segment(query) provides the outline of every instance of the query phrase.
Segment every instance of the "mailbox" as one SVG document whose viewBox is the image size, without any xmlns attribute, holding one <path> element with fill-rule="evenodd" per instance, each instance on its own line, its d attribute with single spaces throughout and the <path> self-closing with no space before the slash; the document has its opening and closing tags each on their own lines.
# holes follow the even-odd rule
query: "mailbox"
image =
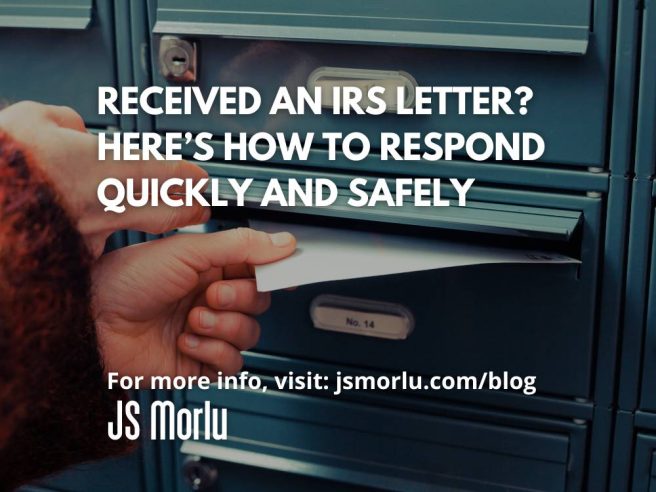
<svg viewBox="0 0 656 492">
<path fill-rule="evenodd" d="M 653 66 L 656 54 L 656 31 L 654 27 L 656 23 L 654 12 L 650 10 L 645 19 L 644 55 L 640 75 L 640 95 L 638 115 L 636 161 L 637 184 L 635 186 L 636 194 L 642 201 L 636 201 L 636 213 L 640 218 L 639 226 L 632 232 L 638 245 L 644 245 L 644 255 L 650 254 L 644 263 L 639 263 L 637 268 L 642 268 L 643 279 L 646 273 L 650 271 L 647 283 L 646 310 L 640 314 L 644 314 L 644 364 L 642 377 L 641 408 L 656 413 L 656 205 L 656 182 L 653 178 L 656 174 L 656 143 L 654 137 L 656 130 L 656 79 Z M 651 239 L 648 231 L 651 226 Z M 651 203 L 648 197 L 651 191 Z M 652 251 L 647 252 L 650 246 Z"/>
<path fill-rule="evenodd" d="M 263 96 L 263 103 L 271 102 L 278 86 L 296 87 L 367 84 L 390 86 L 484 86 L 531 87 L 534 93 L 527 116 L 465 116 L 454 114 L 410 117 L 391 113 L 380 116 L 306 115 L 290 118 L 283 115 L 217 116 L 158 116 L 155 123 L 158 130 L 208 131 L 218 134 L 229 132 L 360 131 L 367 134 L 374 150 L 380 146 L 380 131 L 453 131 L 462 133 L 531 130 L 545 137 L 546 149 L 540 165 L 603 168 L 607 123 L 611 53 L 611 2 L 604 0 L 559 0 L 557 4 L 534 1 L 435 1 L 426 0 L 370 2 L 309 2 L 290 0 L 282 2 L 222 0 L 150 0 L 151 41 L 153 81 L 158 84 L 192 83 L 206 90 L 213 85 L 242 85 L 255 87 Z M 403 163 L 381 165 L 382 171 L 404 173 Z M 167 65 L 175 63 L 183 75 L 176 81 Z M 353 164 L 340 160 L 334 166 L 353 168 Z"/>
<path fill-rule="evenodd" d="M 472 189 L 470 206 L 463 208 L 454 207 L 430 212 L 412 207 L 365 210 L 338 206 L 326 208 L 287 207 L 284 218 L 349 227 L 402 231 L 407 234 L 435 235 L 491 245 L 537 245 L 574 256 L 583 262 L 579 265 L 497 265 L 477 266 L 314 284 L 289 292 L 275 292 L 271 309 L 262 316 L 263 329 L 258 349 L 266 353 L 356 368 L 436 374 L 468 374 L 489 370 L 514 372 L 519 375 L 537 376 L 538 393 L 571 398 L 590 399 L 595 326 L 595 291 L 602 200 L 598 197 L 574 196 L 547 193 L 521 192 L 508 194 L 505 189 Z M 365 310 L 390 319 L 390 333 L 368 336 L 353 335 L 357 330 L 316 329 L 318 323 L 325 329 L 329 314 L 325 308 L 317 317 L 317 306 L 333 309 Z M 207 167 L 213 174 L 251 173 L 252 177 L 266 172 L 254 167 L 215 164 Z M 276 211 L 259 209 L 254 205 L 244 213 L 251 216 L 264 212 L 269 216 Z M 218 224 L 210 221 L 203 230 L 217 230 Z M 265 171 L 271 176 L 283 176 L 283 171 Z"/>
<path fill-rule="evenodd" d="M 125 456 L 104 460 L 99 462 L 78 464 L 73 466 L 64 472 L 39 482 L 38 486 L 27 486 L 20 489 L 21 492 L 41 492 L 45 490 L 50 490 L 64 492 L 86 492 L 90 490 L 101 492 L 110 492 L 120 490 L 137 492 L 143 490 L 143 484 L 144 480 L 142 467 L 143 453 L 138 451 Z"/>
<path fill-rule="evenodd" d="M 205 441 L 187 441 L 182 446 L 177 465 L 183 470 L 190 459 L 196 463 L 197 471 L 191 476 L 180 473 L 178 481 L 181 491 L 189 488 L 189 478 L 202 478 L 198 483 L 202 490 L 310 490 L 344 490 L 348 491 L 385 490 L 421 491 L 426 490 L 579 490 L 581 486 L 581 465 L 585 458 L 585 441 L 588 430 L 585 425 L 554 421 L 502 423 L 481 419 L 464 419 L 445 412 L 438 417 L 362 404 L 347 404 L 316 397 L 273 391 L 262 394 L 248 391 L 230 390 L 209 396 L 206 392 L 189 391 L 185 398 L 192 409 L 210 397 L 218 405 L 230 412 L 232 437 L 224 443 Z"/>
<path fill-rule="evenodd" d="M 636 441 L 635 456 L 632 477 L 632 486 L 631 490 L 635 492 L 651 492 L 656 490 L 656 436 L 652 433 L 642 432 L 637 434 Z"/>
<path fill-rule="evenodd" d="M 0 105 L 25 100 L 35 100 L 45 103 L 71 106 L 79 112 L 90 127 L 104 127 L 118 125 L 118 119 L 112 115 L 97 115 L 97 86 L 117 86 L 115 46 L 113 1 L 71 0 L 17 2 L 10 0 L 0 0 L 0 53 L 2 72 L 0 83 Z"/>
</svg>

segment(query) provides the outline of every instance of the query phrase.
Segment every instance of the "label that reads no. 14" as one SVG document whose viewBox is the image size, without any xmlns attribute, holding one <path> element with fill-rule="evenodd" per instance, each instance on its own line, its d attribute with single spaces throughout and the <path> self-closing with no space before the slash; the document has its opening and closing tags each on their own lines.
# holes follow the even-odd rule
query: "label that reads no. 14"
<svg viewBox="0 0 656 492">
<path fill-rule="evenodd" d="M 328 295 L 317 296 L 312 304 L 311 309 L 311 316 L 315 327 L 320 329 L 382 338 L 400 340 L 407 338 L 413 327 L 414 322 L 411 313 L 404 307 L 398 304 L 345 297 Z"/>
</svg>

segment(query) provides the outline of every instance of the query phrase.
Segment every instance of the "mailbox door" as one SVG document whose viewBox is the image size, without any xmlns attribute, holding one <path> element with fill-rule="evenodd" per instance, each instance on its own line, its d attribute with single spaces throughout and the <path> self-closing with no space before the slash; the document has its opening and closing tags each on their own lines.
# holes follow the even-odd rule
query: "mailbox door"
<svg viewBox="0 0 656 492">
<path fill-rule="evenodd" d="M 48 490 L 63 492 L 87 492 L 92 490 L 96 492 L 112 492 L 119 490 L 126 492 L 139 492 L 144 490 L 141 462 L 142 458 L 141 451 L 125 456 L 92 463 L 86 463 L 73 466 L 67 470 L 53 477 L 48 478 L 34 485 L 21 488 L 21 492 L 34 492 Z"/>
<path fill-rule="evenodd" d="M 328 86 L 350 80 L 339 68 L 362 73 L 363 79 L 380 77 L 392 86 L 399 73 L 421 86 L 503 86 L 515 89 L 524 85 L 534 90 L 527 115 L 459 115 L 451 110 L 445 115 L 404 116 L 393 114 L 369 116 L 304 115 L 300 116 L 268 115 L 263 111 L 251 116 L 192 115 L 156 117 L 158 130 L 209 131 L 220 136 L 224 132 L 328 132 L 366 132 L 374 150 L 380 147 L 380 131 L 405 132 L 508 132 L 535 131 L 544 137 L 547 149 L 539 165 L 558 165 L 603 167 L 607 123 L 610 56 L 609 5 L 608 0 L 559 2 L 560 6 L 535 2 L 435 2 L 424 0 L 400 3 L 387 1 L 384 9 L 377 3 L 336 2 L 313 4 L 297 1 L 269 3 L 265 2 L 151 0 L 152 53 L 154 82 L 161 85 L 174 84 L 161 76 L 159 63 L 161 36 L 175 36 L 195 43 L 197 64 L 195 85 L 202 87 L 243 85 L 255 87 L 262 93 L 264 105 L 270 104 L 278 86 L 303 87 L 313 84 L 313 72 L 324 69 Z M 554 47 L 555 38 L 539 31 L 550 28 L 569 33 L 557 43 L 564 49 Z M 387 162 L 382 169 L 397 172 L 403 168 L 404 162 Z M 377 8 L 381 8 L 381 17 L 371 14 Z M 571 42 L 580 47 L 564 47 Z"/>
<path fill-rule="evenodd" d="M 650 279 L 648 285 L 648 293 L 647 310 L 645 327 L 644 362 L 642 382 L 641 403 L 641 408 L 649 411 L 656 412 L 656 260 L 656 210 L 655 208 L 652 217 L 651 266 Z"/>
<path fill-rule="evenodd" d="M 631 490 L 634 492 L 651 492 L 656 491 L 656 435 L 645 433 L 641 433 L 637 435 L 633 473 L 633 478 Z"/>
<path fill-rule="evenodd" d="M 316 487 L 328 491 L 332 480 L 334 490 L 401 490 L 405 491 L 434 490 L 576 490 L 581 484 L 575 464 L 584 459 L 583 444 L 587 426 L 555 423 L 550 430 L 524 429 L 521 425 L 503 424 L 393 410 L 368 405 L 346 403 L 310 396 L 273 391 L 265 393 L 234 390 L 194 391 L 187 392 L 185 400 L 190 409 L 210 399 L 217 407 L 228 409 L 230 438 L 226 441 L 188 441 L 182 444 L 182 459 L 189 454 L 199 456 L 219 466 L 218 481 L 211 490 L 243 490 L 239 478 L 250 474 L 245 483 L 261 489 L 266 480 L 272 480 L 274 488 L 282 483 Z"/>
<path fill-rule="evenodd" d="M 591 369 L 595 328 L 595 291 L 603 198 L 529 192 L 509 193 L 505 190 L 472 189 L 471 207 L 425 213 L 413 209 L 418 215 L 390 210 L 360 210 L 335 208 L 302 210 L 296 212 L 333 214 L 337 217 L 297 215 L 317 226 L 330 219 L 338 226 L 345 220 L 362 218 L 370 222 L 356 222 L 355 227 L 377 229 L 376 221 L 393 222 L 396 232 L 407 223 L 429 226 L 422 230 L 444 235 L 461 228 L 468 230 L 464 241 L 481 241 L 482 245 L 497 244 L 512 245 L 534 234 L 541 249 L 556 244 L 576 248 L 569 253 L 582 260 L 582 265 L 490 265 L 448 269 L 307 285 L 290 292 L 274 292 L 272 308 L 261 317 L 262 333 L 257 350 L 266 353 L 358 368 L 448 375 L 507 371 L 519 376 L 537 376 L 537 394 L 581 398 L 591 397 Z M 313 301 L 326 294 L 402 305 L 414 316 L 415 328 L 405 340 L 395 340 L 317 329 L 313 323 L 311 309 Z M 294 220 L 295 213 L 288 213 L 282 219 Z M 219 167 L 209 170 L 219 174 Z M 217 225 L 210 222 L 208 231 Z M 242 173 L 245 167 L 235 166 Z"/>
<path fill-rule="evenodd" d="M 637 114 L 636 171 L 637 179 L 634 192 L 645 199 L 636 206 L 642 208 L 633 213 L 640 218 L 644 217 L 648 206 L 652 209 L 651 222 L 646 218 L 634 232 L 636 244 L 644 246 L 645 255 L 647 248 L 651 247 L 651 256 L 642 264 L 637 265 L 643 269 L 637 272 L 636 277 L 639 277 L 649 270 L 650 276 L 647 285 L 648 292 L 646 313 L 640 312 L 645 318 L 635 318 L 645 320 L 644 359 L 641 400 L 641 408 L 656 412 L 656 183 L 653 179 L 656 171 L 656 143 L 654 137 L 656 130 L 656 76 L 654 72 L 654 63 L 656 59 L 656 12 L 653 8 L 645 11 L 643 34 L 643 59 L 640 74 L 640 84 L 639 105 Z M 651 203 L 647 204 L 649 191 L 648 186 L 651 186 Z M 649 239 L 648 224 L 651 224 L 651 245 Z"/>
</svg>

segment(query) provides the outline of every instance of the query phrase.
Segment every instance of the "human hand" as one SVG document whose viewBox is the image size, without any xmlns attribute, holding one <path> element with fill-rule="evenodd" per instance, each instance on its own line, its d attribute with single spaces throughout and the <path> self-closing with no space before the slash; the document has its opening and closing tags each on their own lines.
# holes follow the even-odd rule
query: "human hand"
<svg viewBox="0 0 656 492">
<path fill-rule="evenodd" d="M 217 371 L 232 375 L 241 369 L 243 362 L 240 352 L 255 345 L 259 337 L 260 328 L 254 317 L 267 309 L 270 303 L 270 293 L 257 293 L 251 266 L 275 261 L 293 254 L 296 242 L 290 233 L 269 234 L 242 228 L 209 234 L 182 234 L 124 248 L 105 255 L 98 260 L 93 271 L 94 297 L 93 307 L 99 345 L 106 373 L 113 372 L 131 376 L 216 376 Z"/>
<path fill-rule="evenodd" d="M 135 178 L 135 185 L 141 182 L 141 178 L 157 178 L 161 181 L 174 177 L 197 180 L 207 177 L 207 173 L 201 168 L 185 161 L 98 161 L 98 138 L 87 132 L 82 117 L 70 108 L 26 101 L 12 105 L 0 112 L 0 128 L 22 145 L 34 164 L 43 170 L 55 186 L 66 209 L 95 257 L 101 255 L 107 238 L 112 232 L 123 229 L 132 229 L 155 234 L 192 224 L 202 223 L 209 219 L 210 211 L 198 204 L 188 207 L 172 207 L 162 203 L 156 207 L 133 208 L 128 206 L 123 214 L 106 213 L 97 197 L 97 187 L 104 178 L 112 177 L 124 182 L 129 178 Z"/>
</svg>

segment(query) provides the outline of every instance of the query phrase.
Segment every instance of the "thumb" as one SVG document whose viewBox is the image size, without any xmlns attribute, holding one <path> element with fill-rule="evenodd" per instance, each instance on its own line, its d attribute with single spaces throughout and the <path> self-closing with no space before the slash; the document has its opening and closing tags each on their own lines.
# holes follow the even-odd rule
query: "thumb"
<svg viewBox="0 0 656 492">
<path fill-rule="evenodd" d="M 166 244 L 175 257 L 183 261 L 198 272 L 203 272 L 213 267 L 221 267 L 238 264 L 259 265 L 273 262 L 284 258 L 292 254 L 296 247 L 296 240 L 292 234 L 285 232 L 270 234 L 248 228 L 237 228 L 210 234 L 184 234 L 173 236 L 160 240 L 161 244 Z"/>
</svg>

